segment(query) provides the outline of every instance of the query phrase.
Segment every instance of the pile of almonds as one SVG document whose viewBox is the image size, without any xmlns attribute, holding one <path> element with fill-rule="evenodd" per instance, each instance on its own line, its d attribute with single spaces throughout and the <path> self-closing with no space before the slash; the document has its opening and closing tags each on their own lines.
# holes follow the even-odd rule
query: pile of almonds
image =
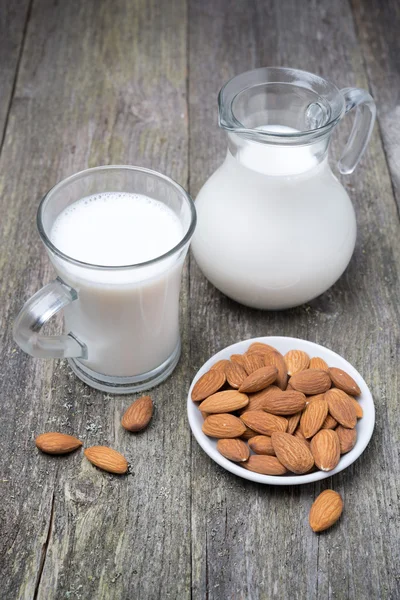
<svg viewBox="0 0 400 600">
<path fill-rule="evenodd" d="M 193 402 L 200 402 L 198 407 L 204 419 L 202 430 L 208 436 L 218 439 L 217 449 L 226 458 L 253 472 L 267 475 L 304 474 L 317 470 L 331 471 L 339 464 L 340 456 L 353 448 L 357 440 L 356 423 L 363 415 L 362 408 L 355 398 L 361 394 L 360 388 L 351 376 L 339 368 L 331 367 L 320 357 L 309 357 L 306 352 L 294 349 L 283 356 L 276 348 L 260 342 L 254 342 L 244 354 L 233 354 L 229 360 L 220 360 L 195 383 L 192 392 Z M 320 531 L 321 518 L 326 529 L 340 517 L 343 504 L 339 495 L 330 489 L 330 495 L 318 498 L 312 507 L 313 519 L 310 512 L 310 525 L 316 531 Z M 318 509 L 319 522 L 315 522 L 315 506 L 324 508 L 328 498 L 331 503 L 328 512 L 327 526 Z"/>
<path fill-rule="evenodd" d="M 115 450 L 106 446 L 93 446 L 85 449 L 84 453 L 87 459 L 98 468 L 114 474 L 125 474 L 128 470 L 128 463 L 125 457 Z M 154 408 L 150 396 L 143 396 L 132 403 L 125 412 L 121 421 L 121 425 L 127 430 L 131 432 L 137 432 L 143 430 L 149 423 L 152 417 Z M 55 455 L 60 455 L 69 453 L 81 447 L 83 443 L 77 438 L 70 435 L 57 432 L 49 432 L 40 435 L 36 438 L 35 442 L 38 449 L 45 453 Z"/>
</svg>

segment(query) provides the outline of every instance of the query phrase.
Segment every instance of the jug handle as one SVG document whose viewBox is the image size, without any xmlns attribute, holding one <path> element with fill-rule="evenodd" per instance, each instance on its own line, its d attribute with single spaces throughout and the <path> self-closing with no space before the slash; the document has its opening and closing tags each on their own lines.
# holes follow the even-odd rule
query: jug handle
<svg viewBox="0 0 400 600">
<path fill-rule="evenodd" d="M 345 115 L 354 108 L 356 108 L 356 113 L 351 133 L 338 164 L 340 173 L 344 174 L 348 174 L 352 173 L 360 160 L 367 146 L 371 136 L 376 116 L 376 106 L 374 101 L 370 94 L 364 89 L 352 88 L 345 88 L 340 91 L 345 101 Z"/>
</svg>

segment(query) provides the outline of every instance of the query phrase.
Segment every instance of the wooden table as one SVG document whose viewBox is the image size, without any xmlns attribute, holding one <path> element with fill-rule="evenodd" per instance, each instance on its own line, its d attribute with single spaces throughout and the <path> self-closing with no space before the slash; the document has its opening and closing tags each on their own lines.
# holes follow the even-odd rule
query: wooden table
<svg viewBox="0 0 400 600">
<path fill-rule="evenodd" d="M 400 410 L 398 400 L 400 337 L 400 223 L 399 3 L 395 0 L 248 1 L 242 0 L 64 0 L 5 0 L 1 1 L 0 187 L 1 384 L 0 457 L 0 597 L 4 599 L 231 600 L 400 599 L 399 489 Z M 339 85 L 369 88 L 378 103 L 378 121 L 367 153 L 354 175 L 342 179 L 354 202 L 359 229 L 355 254 L 345 274 L 333 288 L 312 303 L 282 313 L 250 310 L 227 299 L 207 282 L 192 259 L 186 266 L 182 289 L 183 356 L 174 374 L 153 392 L 157 412 L 149 428 L 141 435 L 131 436 L 119 426 L 121 413 L 134 397 L 109 397 L 77 381 L 64 362 L 37 360 L 27 356 L 12 342 L 12 322 L 23 301 L 54 276 L 34 225 L 39 198 L 58 180 L 88 166 L 117 163 L 142 165 L 164 172 L 178 181 L 194 195 L 224 157 L 226 140 L 217 126 L 217 92 L 232 75 L 262 65 L 294 66 L 320 74 Z M 259 335 L 288 335 L 316 341 L 342 354 L 363 374 L 375 397 L 377 416 L 375 433 L 363 456 L 347 470 L 320 483 L 283 489 L 254 484 L 227 473 L 207 457 L 190 435 L 184 403 L 192 376 L 209 356 L 230 343 Z M 133 475 L 119 478 L 97 471 L 80 453 L 58 459 L 40 454 L 34 447 L 34 436 L 49 429 L 78 434 L 86 445 L 109 444 L 123 452 L 132 464 Z M 346 509 L 339 525 L 318 537 L 308 527 L 308 511 L 315 496 L 328 486 L 342 493 Z M 350 117 L 340 126 L 331 155 L 336 158 L 350 131 Z"/>
</svg>

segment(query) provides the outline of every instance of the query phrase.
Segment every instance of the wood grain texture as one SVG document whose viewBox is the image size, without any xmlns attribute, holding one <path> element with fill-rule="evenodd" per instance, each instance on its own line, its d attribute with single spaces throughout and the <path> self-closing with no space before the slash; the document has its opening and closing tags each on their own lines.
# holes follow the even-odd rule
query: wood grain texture
<svg viewBox="0 0 400 600">
<path fill-rule="evenodd" d="M 369 447 L 357 463 L 339 475 L 322 483 L 289 489 L 274 489 L 239 480 L 216 466 L 195 444 L 192 457 L 193 598 L 269 599 L 274 598 L 398 598 L 398 569 L 399 535 L 395 532 L 399 517 L 399 460 L 396 448 L 399 425 L 397 402 L 399 343 L 399 310 L 393 294 L 398 285 L 400 260 L 399 223 L 379 131 L 376 127 L 368 152 L 353 176 L 341 179 L 354 201 L 359 229 L 356 251 L 348 269 L 339 282 L 321 297 L 305 306 L 285 312 L 264 312 L 247 309 L 224 297 L 205 280 L 192 259 L 191 265 L 192 373 L 214 352 L 235 341 L 261 335 L 287 335 L 309 339 L 330 347 L 350 360 L 365 377 L 373 392 L 377 407 L 376 431 Z M 243 3 L 199 2 L 192 0 L 189 13 L 190 33 L 189 93 L 190 113 L 190 172 L 191 192 L 195 196 L 203 183 L 224 158 L 226 143 L 223 132 L 216 127 L 217 93 L 223 82 L 241 71 L 264 65 L 293 66 L 320 74 L 340 86 L 368 86 L 351 10 L 348 2 L 261 2 Z M 312 501 L 321 490 L 331 486 L 344 496 L 345 512 L 340 526 L 319 537 L 308 528 L 307 517 Z M 334 140 L 332 156 L 338 157 L 350 130 L 350 116 L 339 127 Z M 365 568 L 365 556 L 369 557 L 370 570 Z"/>
<path fill-rule="evenodd" d="M 111 397 L 90 389 L 76 379 L 63 362 L 36 360 L 26 356 L 16 348 L 11 337 L 12 321 L 23 301 L 54 276 L 35 229 L 35 214 L 41 195 L 58 180 L 89 165 L 113 163 L 138 164 L 156 168 L 187 185 L 186 54 L 186 10 L 184 1 L 169 2 L 167 11 L 157 1 L 84 1 L 59 2 L 36 0 L 32 8 L 0 166 L 2 230 L 0 260 L 1 311 L 0 324 L 1 345 L 0 506 L 0 564 L 3 599 L 59 599 L 188 598 L 190 593 L 189 480 L 190 434 L 187 427 L 183 398 L 189 383 L 188 348 L 187 272 L 182 291 L 183 358 L 172 379 L 151 393 L 157 409 L 149 429 L 138 435 L 128 434 L 119 424 L 121 416 L 134 397 Z M 36 434 L 54 429 L 78 435 L 86 445 L 107 444 L 122 452 L 132 465 L 131 475 L 119 478 L 100 472 L 85 459 L 81 450 L 68 457 L 55 458 L 40 454 L 33 445 Z"/>
</svg>

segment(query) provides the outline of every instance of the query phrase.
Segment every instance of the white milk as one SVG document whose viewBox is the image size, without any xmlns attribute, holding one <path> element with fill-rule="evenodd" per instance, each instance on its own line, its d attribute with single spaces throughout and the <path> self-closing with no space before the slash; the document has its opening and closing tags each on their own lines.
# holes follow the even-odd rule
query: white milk
<svg viewBox="0 0 400 600">
<path fill-rule="evenodd" d="M 57 269 L 62 275 L 62 279 L 77 291 L 78 299 L 64 309 L 66 331 L 71 332 L 88 347 L 88 359 L 81 362 L 94 371 L 105 375 L 130 377 L 145 373 L 159 366 L 171 356 L 179 343 L 179 331 L 178 312 L 181 268 L 184 256 L 169 257 L 153 264 L 124 269 L 97 269 L 71 264 L 53 257 Z M 179 218 L 164 204 L 143 195 L 126 193 L 100 193 L 80 200 L 67 207 L 54 222 L 50 235 L 52 243 L 67 256 L 94 265 L 113 267 L 143 263 L 165 254 L 180 242 L 184 234 Z"/>
<path fill-rule="evenodd" d="M 206 277 L 225 294 L 241 303 L 258 308 L 274 309 L 295 306 L 314 298 L 330 287 L 340 276 L 349 262 L 355 245 L 356 227 L 354 211 L 347 193 L 332 173 L 326 158 L 318 163 L 315 146 L 279 146 L 239 140 L 238 136 L 232 136 L 238 146 L 235 158 L 229 151 L 225 161 L 203 186 L 196 200 L 198 223 L 192 242 L 192 249 L 196 260 Z M 276 131 L 296 132 L 286 127 L 270 126 L 262 128 Z"/>
</svg>

